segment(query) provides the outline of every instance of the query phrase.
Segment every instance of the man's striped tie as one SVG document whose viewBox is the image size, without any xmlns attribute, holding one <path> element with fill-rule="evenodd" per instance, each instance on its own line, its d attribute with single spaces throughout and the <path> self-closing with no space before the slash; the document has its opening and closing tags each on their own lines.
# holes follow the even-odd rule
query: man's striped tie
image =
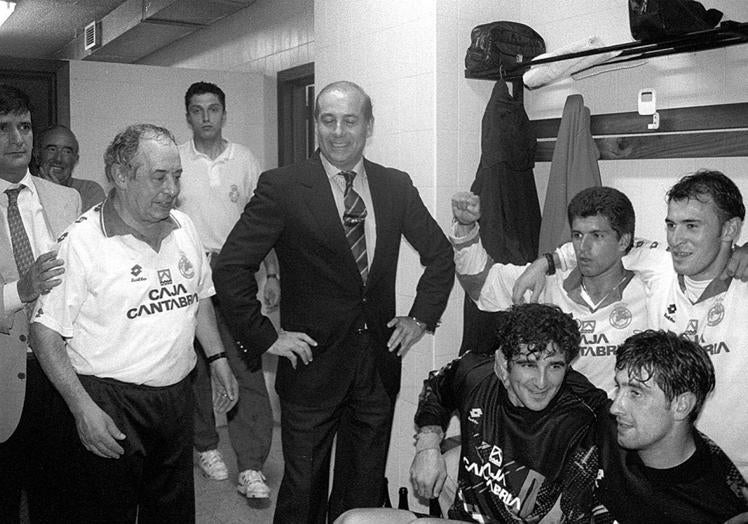
<svg viewBox="0 0 748 524">
<path fill-rule="evenodd" d="M 356 175 L 355 171 L 343 171 L 339 173 L 345 178 L 346 184 L 344 194 L 344 207 L 343 222 L 347 240 L 363 281 L 365 285 L 368 275 L 368 266 L 364 225 L 364 221 L 367 214 L 365 203 L 360 196 L 353 188 L 353 181 Z"/>
<path fill-rule="evenodd" d="M 18 194 L 25 186 L 21 185 L 20 187 L 6 190 L 8 200 L 7 217 L 11 240 L 11 244 L 19 276 L 22 277 L 27 270 L 34 262 L 34 257 L 30 242 L 21 217 L 17 202 Z"/>
</svg>

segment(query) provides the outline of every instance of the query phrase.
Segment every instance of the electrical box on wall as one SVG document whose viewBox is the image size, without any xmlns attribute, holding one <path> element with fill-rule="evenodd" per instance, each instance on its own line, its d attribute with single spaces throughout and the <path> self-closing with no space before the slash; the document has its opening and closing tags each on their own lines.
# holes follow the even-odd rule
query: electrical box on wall
<svg viewBox="0 0 748 524">
<path fill-rule="evenodd" d="M 100 21 L 94 21 L 85 26 L 84 31 L 84 50 L 89 51 L 98 48 L 101 44 L 101 25 Z"/>
</svg>

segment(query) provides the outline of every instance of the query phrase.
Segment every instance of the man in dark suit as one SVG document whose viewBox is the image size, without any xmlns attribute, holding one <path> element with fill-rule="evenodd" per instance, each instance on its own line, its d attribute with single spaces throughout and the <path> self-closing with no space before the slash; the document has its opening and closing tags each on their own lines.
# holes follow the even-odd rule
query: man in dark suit
<svg viewBox="0 0 748 524">
<path fill-rule="evenodd" d="M 213 274 L 224 312 L 245 356 L 250 362 L 266 351 L 281 356 L 275 385 L 281 399 L 281 425 L 285 469 L 274 516 L 276 523 L 324 522 L 327 513 L 330 521 L 349 508 L 379 504 L 395 400 L 400 384 L 400 358 L 425 332 L 434 330 L 444 309 L 453 284 L 454 270 L 450 245 L 424 205 L 407 174 L 363 159 L 363 149 L 373 130 L 372 101 L 360 87 L 350 82 L 336 82 L 325 87 L 317 97 L 314 114 L 319 150 L 310 160 L 261 174 L 255 194 L 226 241 Z M 277 333 L 268 319 L 261 315 L 254 274 L 271 247 L 279 257 L 281 288 L 281 330 Z M 425 270 L 417 285 L 415 300 L 407 316 L 395 316 L 395 280 L 402 235 L 417 250 Z M 337 433 L 335 473 L 328 506 L 328 479 L 332 442 Z"/>
<path fill-rule="evenodd" d="M 56 238 L 80 215 L 81 201 L 77 192 L 31 176 L 28 166 L 32 153 L 33 138 L 29 98 L 26 94 L 14 87 L 0 84 L 0 473 L 0 521 L 17 522 L 22 488 L 28 492 L 30 515 L 33 521 L 50 522 L 55 514 L 56 497 L 60 490 L 55 478 L 50 478 L 49 447 L 45 444 L 52 442 L 54 427 L 49 427 L 47 415 L 57 407 L 65 408 L 61 398 L 49 382 L 29 348 L 28 314 L 39 296 L 59 284 L 63 269 L 53 250 Z"/>
</svg>

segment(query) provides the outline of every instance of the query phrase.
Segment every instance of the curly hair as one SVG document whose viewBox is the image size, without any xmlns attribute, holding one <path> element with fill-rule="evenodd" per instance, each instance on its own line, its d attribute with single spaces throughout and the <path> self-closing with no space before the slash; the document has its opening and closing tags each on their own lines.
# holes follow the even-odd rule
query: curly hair
<svg viewBox="0 0 748 524">
<path fill-rule="evenodd" d="M 548 304 L 529 303 L 529 304 L 514 305 L 500 316 L 500 324 L 496 332 L 498 346 L 496 350 L 501 350 L 510 367 L 513 357 L 520 354 L 523 350 L 519 344 L 525 345 L 529 354 L 535 354 L 538 358 L 544 354 L 559 352 L 563 354 L 567 363 L 571 362 L 578 354 L 581 337 L 576 321 L 568 314 L 564 313 L 559 307 Z M 552 342 L 555 350 L 548 351 L 548 346 Z"/>
<path fill-rule="evenodd" d="M 745 208 L 740 190 L 732 180 L 721 172 L 714 170 L 701 169 L 682 178 L 667 193 L 667 202 L 694 199 L 706 204 L 710 198 L 714 202 L 721 223 L 736 217 L 745 220 Z"/>
<path fill-rule="evenodd" d="M 677 396 L 686 392 L 692 392 L 696 398 L 696 404 L 690 415 L 691 422 L 696 420 L 709 393 L 714 389 L 715 383 L 714 367 L 708 354 L 701 346 L 682 335 L 664 331 L 647 330 L 630 336 L 616 351 L 616 371 L 627 371 L 629 378 L 644 383 L 652 380 L 664 393 L 669 403 Z"/>
<path fill-rule="evenodd" d="M 105 171 L 106 176 L 109 182 L 113 182 L 112 166 L 116 164 L 130 167 L 132 161 L 137 154 L 140 145 L 140 141 L 146 139 L 153 139 L 157 140 L 164 139 L 176 144 L 174 136 L 168 129 L 152 124 L 145 123 L 130 125 L 124 130 L 117 134 L 104 153 Z"/>
</svg>

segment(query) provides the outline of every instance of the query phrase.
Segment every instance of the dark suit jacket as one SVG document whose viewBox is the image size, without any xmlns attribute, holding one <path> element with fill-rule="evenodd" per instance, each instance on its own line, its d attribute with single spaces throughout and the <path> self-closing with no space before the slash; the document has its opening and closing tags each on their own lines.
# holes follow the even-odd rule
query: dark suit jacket
<svg viewBox="0 0 748 524">
<path fill-rule="evenodd" d="M 394 398 L 400 386 L 400 358 L 387 350 L 386 343 L 391 333 L 385 324 L 395 316 L 395 283 L 401 235 L 417 250 L 425 270 L 417 285 L 417 293 L 409 314 L 434 329 L 445 307 L 453 284 L 454 266 L 451 247 L 440 229 L 425 207 L 407 174 L 364 160 L 376 219 L 376 249 L 365 287 L 349 248 L 328 180 L 317 153 L 310 160 L 262 174 L 254 195 L 224 245 L 213 275 L 222 310 L 248 361 L 254 361 L 275 342 L 277 335 L 270 321 L 261 314 L 254 274 L 270 249 L 275 248 L 280 264 L 281 294 L 280 316 L 283 330 L 305 332 L 319 343 L 313 350 L 313 360 L 307 367 L 300 361 L 295 371 L 286 358 L 280 358 L 275 387 L 282 399 L 299 404 L 335 403 L 345 394 L 357 362 L 349 350 L 349 338 L 366 325 L 375 341 L 377 366 L 387 392 Z"/>
<path fill-rule="evenodd" d="M 24 404 L 26 382 L 25 378 L 28 329 L 27 310 L 24 308 L 12 315 L 4 315 L 5 308 L 2 299 L 4 285 L 16 282 L 19 278 L 10 241 L 7 234 L 7 216 L 0 212 L 0 442 L 7 440 L 13 433 L 18 423 Z M 77 191 L 35 177 L 33 181 L 44 209 L 45 220 L 52 237 L 56 238 L 79 216 L 81 209 L 81 200 Z"/>
</svg>

